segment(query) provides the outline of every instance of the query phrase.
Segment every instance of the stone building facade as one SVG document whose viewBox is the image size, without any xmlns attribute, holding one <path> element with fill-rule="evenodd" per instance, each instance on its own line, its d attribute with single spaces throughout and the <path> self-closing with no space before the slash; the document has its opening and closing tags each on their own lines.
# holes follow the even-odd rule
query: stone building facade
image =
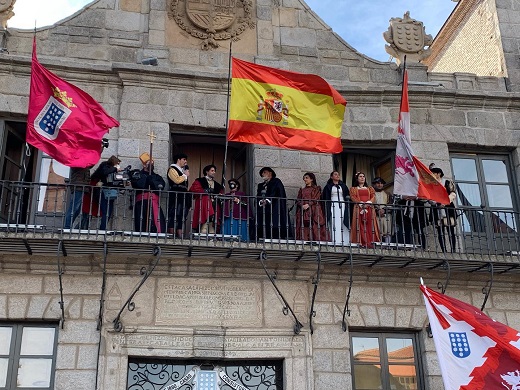
<svg viewBox="0 0 520 390">
<path fill-rule="evenodd" d="M 8 340 L 23 339 L 15 333 L 26 326 L 55 328 L 48 388 L 59 390 L 130 389 L 138 364 L 187 364 L 225 366 L 229 362 L 281 364 L 281 390 L 353 389 L 357 369 L 353 351 L 360 340 L 378 340 L 386 357 L 390 353 L 389 340 L 404 340 L 402 346 L 413 346 L 411 370 L 417 370 L 412 383 L 399 383 L 402 389 L 443 389 L 433 340 L 428 337 L 426 310 L 418 287 L 420 276 L 432 287 L 446 280 L 445 260 L 453 264 L 447 294 L 479 307 L 483 301 L 482 288 L 494 282 L 484 312 L 513 328 L 520 329 L 520 310 L 516 302 L 520 291 L 517 224 L 512 223 L 510 250 L 489 254 L 495 231 L 469 232 L 482 235 L 479 251 L 450 254 L 410 251 L 366 251 L 349 248 L 324 249 L 255 245 L 207 243 L 106 236 L 66 236 L 58 231 L 16 230 L 3 226 L 0 260 L 0 327 L 13 329 Z M 238 58 L 273 67 L 321 75 L 348 100 L 342 134 L 344 153 L 334 156 L 251 145 L 231 144 L 227 177 L 242 176 L 245 191 L 254 195 L 260 167 L 271 166 L 286 186 L 289 197 L 296 197 L 304 171 L 314 172 L 322 186 L 335 168 L 349 185 L 356 170 L 365 170 L 370 179 L 392 171 L 403 72 L 393 63 L 380 63 L 359 53 L 334 32 L 301 0 L 249 0 L 220 2 L 224 17 L 213 19 L 196 7 L 196 2 L 169 0 L 97 0 L 67 19 L 36 32 L 39 61 L 48 69 L 91 94 L 121 125 L 108 133 L 110 144 L 102 156 L 116 155 L 126 164 L 138 165 L 138 155 L 149 150 L 149 132 L 157 136 L 153 149 L 157 172 L 165 174 L 174 152 L 185 151 L 196 177 L 206 163 L 216 162 L 221 171 L 225 142 L 229 49 Z M 409 64 L 413 151 L 425 162 L 434 162 L 450 177 L 481 193 L 483 212 L 519 212 L 520 152 L 520 73 L 515 15 L 520 12 L 517 0 L 461 1 L 444 28 L 461 32 L 445 41 L 445 29 L 438 35 L 445 47 L 434 52 L 429 64 Z M 21 178 L 24 134 L 28 106 L 33 32 L 10 29 L 3 32 L 8 52 L 0 52 L 0 155 L 3 181 L 50 181 L 45 158 L 34 149 L 25 176 Z M 482 56 L 484 69 L 457 62 L 462 68 L 450 68 L 460 43 L 473 30 L 493 31 L 493 42 Z M 276 273 L 276 283 L 295 315 L 284 315 L 284 303 L 258 259 L 266 254 L 267 274 Z M 7 362 L 11 355 L 0 348 L 0 361 L 8 379 L 12 369 Z M 465 163 L 476 168 L 474 179 L 455 174 Z M 142 279 L 142 270 L 153 270 L 132 299 L 132 293 Z M 36 206 L 30 211 L 45 225 L 46 218 Z M 463 51 L 465 59 L 479 43 L 473 40 Z M 345 332 L 342 326 L 345 301 L 349 301 Z M 209 20 L 220 21 L 218 26 L 202 28 Z M 304 326 L 298 333 L 294 331 L 296 317 Z M 127 298 L 135 304 L 133 311 L 125 310 Z M 505 197 L 493 197 L 491 189 L 500 190 Z M 479 15 L 487 22 L 475 28 Z M 486 177 L 496 166 L 496 179 Z M 187 15 L 199 10 L 199 17 Z"/>
</svg>

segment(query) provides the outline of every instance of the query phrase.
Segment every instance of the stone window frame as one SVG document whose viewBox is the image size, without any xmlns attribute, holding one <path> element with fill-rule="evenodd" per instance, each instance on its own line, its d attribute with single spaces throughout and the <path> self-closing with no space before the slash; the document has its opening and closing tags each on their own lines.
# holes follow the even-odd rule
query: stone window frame
<svg viewBox="0 0 520 390">
<path fill-rule="evenodd" d="M 52 360 L 51 364 L 49 382 L 49 387 L 41 386 L 37 388 L 42 390 L 46 389 L 50 390 L 54 389 L 57 358 L 58 340 L 58 323 L 40 322 L 0 322 L 0 328 L 11 328 L 11 333 L 9 345 L 9 353 L 4 355 L 0 352 L 0 359 L 7 358 L 8 362 L 6 377 L 6 387 L 0 387 L 0 390 L 11 389 L 17 388 L 17 379 L 20 359 L 25 358 L 33 359 L 44 358 Z M 21 354 L 21 350 L 24 328 L 45 328 L 54 329 L 53 349 L 52 354 L 46 355 L 37 355 Z"/>
<path fill-rule="evenodd" d="M 248 359 L 255 360 L 263 359 L 276 360 L 283 360 L 283 385 L 285 389 L 309 390 L 313 388 L 312 351 L 311 333 L 303 329 L 300 334 L 295 335 L 285 330 L 259 330 L 240 328 L 233 329 L 215 328 L 193 329 L 170 327 L 143 327 L 126 326 L 123 332 L 108 331 L 106 335 L 106 354 L 101 364 L 99 372 L 104 388 L 124 389 L 127 381 L 127 370 L 129 357 L 158 358 L 244 360 Z"/>
<path fill-rule="evenodd" d="M 382 374 L 381 378 L 384 390 L 391 389 L 386 385 L 389 383 L 388 360 L 388 356 L 386 346 L 386 339 L 406 338 L 412 340 L 417 383 L 417 390 L 425 390 L 424 364 L 421 358 L 423 355 L 424 349 L 421 343 L 420 335 L 420 331 L 414 332 L 413 330 L 393 331 L 363 328 L 364 329 L 353 329 L 349 330 L 350 357 L 352 377 L 352 389 L 355 390 L 355 364 L 353 342 L 353 338 L 359 337 L 372 338 L 377 338 L 379 342 L 381 359 L 380 361 L 381 365 L 386 371 L 381 370 Z"/>
</svg>

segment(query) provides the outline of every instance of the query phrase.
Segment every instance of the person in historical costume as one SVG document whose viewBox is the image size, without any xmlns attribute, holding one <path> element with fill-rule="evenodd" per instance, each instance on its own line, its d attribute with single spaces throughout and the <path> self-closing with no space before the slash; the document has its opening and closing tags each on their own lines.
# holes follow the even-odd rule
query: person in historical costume
<svg viewBox="0 0 520 390">
<path fill-rule="evenodd" d="M 277 178 L 274 170 L 269 167 L 264 167 L 258 172 L 262 178 L 262 183 L 258 184 L 257 191 L 257 237 L 270 239 L 273 238 L 287 238 L 292 236 L 292 228 L 288 217 L 285 188 L 281 180 Z"/>
<path fill-rule="evenodd" d="M 341 181 L 339 172 L 333 170 L 326 185 L 323 190 L 322 199 L 325 201 L 324 206 L 326 214 L 326 219 L 328 224 L 332 242 L 336 245 L 342 245 L 350 243 L 350 209 L 348 201 L 349 199 L 349 191 L 345 184 Z"/>
<path fill-rule="evenodd" d="M 165 186 L 165 181 L 159 174 L 154 173 L 154 161 L 150 159 L 149 153 L 144 153 L 139 156 L 142 165 L 142 169 L 133 171 L 131 177 L 131 184 L 135 191 L 134 218 L 134 228 L 136 232 L 144 232 L 161 233 L 165 232 L 165 217 L 160 205 L 160 195 Z"/>
<path fill-rule="evenodd" d="M 118 189 L 110 184 L 108 180 L 110 174 L 112 174 L 121 171 L 120 164 L 121 160 L 115 156 L 113 154 L 108 160 L 101 163 L 92 175 L 91 178 L 97 182 L 101 181 L 102 185 L 99 204 L 101 215 L 100 214 L 101 219 L 99 227 L 99 230 L 106 230 L 107 222 L 110 221 L 113 212 L 115 200 L 118 195 Z"/>
<path fill-rule="evenodd" d="M 320 201 L 321 199 L 321 187 L 317 185 L 316 178 L 313 173 L 308 172 L 304 174 L 303 179 L 305 186 L 299 189 L 296 205 L 296 239 L 310 241 L 327 241 L 329 238 L 326 226 L 326 221 Z"/>
<path fill-rule="evenodd" d="M 375 191 L 373 187 L 368 187 L 366 183 L 366 175 L 362 172 L 355 173 L 355 181 L 357 184 L 350 189 L 350 196 L 351 200 L 354 204 L 351 229 L 351 243 L 360 243 L 362 247 L 373 248 L 373 242 L 379 242 L 380 238 L 378 225 L 376 219 L 376 214 L 373 205 L 375 201 Z"/>
<path fill-rule="evenodd" d="M 398 200 L 394 205 L 394 213 L 395 223 L 397 230 L 395 233 L 395 242 L 399 243 L 419 245 L 424 249 L 426 249 L 426 237 L 425 230 L 428 225 L 427 211 L 428 207 L 426 202 L 422 200 L 413 198 L 403 198 Z"/>
<path fill-rule="evenodd" d="M 217 210 L 218 208 L 216 195 L 223 194 L 223 189 L 222 185 L 214 180 L 216 172 L 216 166 L 211 164 L 203 168 L 203 175 L 205 176 L 196 179 L 191 186 L 189 191 L 194 193 L 193 198 L 193 215 L 192 228 L 196 231 L 202 234 L 214 234 L 219 223 Z"/>
<path fill-rule="evenodd" d="M 239 235 L 242 241 L 248 241 L 249 239 L 248 227 L 253 216 L 252 211 L 245 193 L 240 190 L 240 183 L 235 179 L 229 179 L 228 184 L 230 191 L 226 193 L 227 197 L 224 201 L 223 208 L 223 216 L 224 218 L 222 230 L 222 234 L 233 235 Z"/>
<path fill-rule="evenodd" d="M 183 229 L 186 218 L 191 205 L 191 196 L 187 194 L 188 188 L 189 169 L 187 163 L 187 154 L 180 153 L 173 156 L 174 163 L 170 165 L 167 173 L 167 177 L 169 186 L 168 228 L 168 232 L 173 234 L 175 228 L 175 234 L 177 238 L 183 238 Z"/>
<path fill-rule="evenodd" d="M 65 216 L 64 229 L 70 229 L 73 227 L 77 228 L 86 223 L 82 220 L 74 227 L 74 221 L 81 214 L 83 200 L 85 193 L 90 193 L 90 170 L 92 166 L 84 168 L 70 168 L 70 177 L 68 182 L 71 192 L 69 202 Z"/>
<path fill-rule="evenodd" d="M 376 216 L 382 241 L 389 243 L 391 239 L 392 231 L 392 226 L 391 209 L 385 205 L 388 205 L 391 201 L 391 196 L 383 189 L 386 182 L 381 177 L 377 177 L 372 180 L 372 185 L 375 191 L 375 204 Z"/>
<path fill-rule="evenodd" d="M 454 183 L 450 180 L 446 180 L 444 185 L 450 201 L 449 205 L 444 205 L 437 203 L 434 204 L 431 209 L 430 219 L 434 224 L 436 228 L 440 247 L 443 252 L 447 251 L 445 235 L 447 230 L 447 235 L 449 239 L 451 252 L 456 252 L 456 211 L 454 201 L 456 198 L 456 191 Z M 438 181 L 441 183 L 444 176 L 442 169 L 437 167 L 433 164 L 430 164 L 430 170 Z"/>
</svg>

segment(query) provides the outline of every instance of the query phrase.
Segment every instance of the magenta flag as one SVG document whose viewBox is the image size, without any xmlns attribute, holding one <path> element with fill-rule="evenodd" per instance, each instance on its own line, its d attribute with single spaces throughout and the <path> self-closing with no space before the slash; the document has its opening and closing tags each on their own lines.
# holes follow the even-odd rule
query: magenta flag
<svg viewBox="0 0 520 390">
<path fill-rule="evenodd" d="M 482 311 L 471 305 L 428 288 L 422 284 L 421 289 L 423 293 L 437 353 L 445 390 L 479 390 L 518 389 L 520 384 L 520 332 L 488 317 Z"/>
<path fill-rule="evenodd" d="M 119 127 L 119 122 L 107 114 L 101 105 L 88 94 L 77 87 L 61 79 L 41 65 L 37 60 L 36 47 L 36 39 L 34 38 L 33 45 L 30 92 L 28 114 L 26 142 L 43 151 L 59 162 L 67 166 L 84 168 L 95 164 L 99 161 L 101 153 L 101 140 L 111 127 Z"/>
</svg>

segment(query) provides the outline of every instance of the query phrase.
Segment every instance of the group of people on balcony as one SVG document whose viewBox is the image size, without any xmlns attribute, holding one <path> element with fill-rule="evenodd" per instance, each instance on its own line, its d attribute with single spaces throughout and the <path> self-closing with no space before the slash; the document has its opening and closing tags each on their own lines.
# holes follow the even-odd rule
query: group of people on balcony
<svg viewBox="0 0 520 390">
<path fill-rule="evenodd" d="M 241 190 L 239 180 L 233 179 L 228 180 L 228 192 L 215 178 L 217 167 L 211 164 L 203 168 L 203 175 L 189 183 L 190 174 L 186 154 L 176 154 L 167 172 L 168 190 L 168 206 L 167 219 L 161 208 L 160 194 L 166 187 L 166 181 L 154 171 L 154 163 L 147 152 L 140 155 L 142 169 L 129 172 L 129 181 L 134 191 L 133 215 L 135 231 L 173 234 L 178 238 L 185 238 L 185 225 L 189 211 L 192 210 L 191 225 L 192 231 L 203 235 L 216 233 L 237 236 L 246 241 L 251 238 L 276 239 L 294 238 L 305 241 L 325 241 L 340 245 L 355 243 L 368 248 L 379 242 L 392 243 L 417 244 L 426 248 L 425 228 L 430 224 L 435 225 L 441 250 L 446 251 L 447 236 L 452 252 L 456 247 L 456 216 L 454 204 L 455 190 L 453 182 L 446 180 L 445 187 L 451 201 L 450 205 L 445 206 L 417 199 L 395 199 L 384 191 L 385 181 L 377 176 L 369 187 L 365 173 L 357 172 L 354 176 L 354 184 L 350 189 L 341 181 L 339 172 L 333 171 L 323 190 L 317 183 L 315 174 L 309 171 L 303 175 L 304 186 L 299 190 L 294 206 L 289 209 L 284 185 L 271 167 L 264 167 L 259 171 L 262 181 L 258 184 L 256 197 L 254 201 Z M 76 227 L 83 229 L 89 228 L 89 215 L 99 216 L 99 230 L 105 230 L 113 212 L 115 200 L 120 191 L 109 176 L 121 171 L 120 160 L 114 155 L 107 160 L 101 163 L 91 176 L 89 168 L 72 170 L 70 183 L 74 185 L 66 215 L 64 227 L 69 230 L 80 213 L 81 218 Z M 441 169 L 431 165 L 431 170 L 439 183 L 444 175 Z M 295 232 L 291 223 L 290 212 L 295 207 Z"/>
</svg>

